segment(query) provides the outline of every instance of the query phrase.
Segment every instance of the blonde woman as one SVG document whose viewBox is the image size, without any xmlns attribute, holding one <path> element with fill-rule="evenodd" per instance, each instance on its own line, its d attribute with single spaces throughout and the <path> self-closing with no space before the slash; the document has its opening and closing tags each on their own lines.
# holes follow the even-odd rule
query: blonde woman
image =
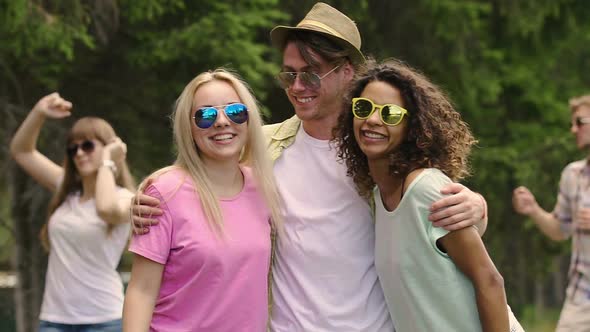
<svg viewBox="0 0 590 332">
<path fill-rule="evenodd" d="M 40 315 L 40 331 L 120 331 L 123 302 L 123 285 L 116 268 L 127 242 L 130 229 L 128 212 L 134 184 L 125 161 L 126 146 L 116 135 L 112 127 L 105 120 L 94 117 L 80 118 L 72 127 L 67 137 L 66 157 L 61 167 L 36 150 L 36 143 L 41 129 L 46 119 L 61 119 L 71 115 L 72 104 L 56 92 L 40 99 L 13 137 L 10 148 L 12 156 L 23 169 L 40 184 L 54 193 L 49 209 L 49 219 L 42 232 L 42 239 L 49 252 L 49 256 L 43 300 Z"/>
<path fill-rule="evenodd" d="M 217 69 L 197 76 L 187 85 L 177 101 L 173 117 L 173 131 L 178 153 L 175 164 L 153 173 L 140 186 L 140 190 L 159 199 L 163 214 L 158 217 L 159 227 L 154 227 L 147 235 L 133 236 L 130 250 L 135 253 L 131 277 L 124 306 L 124 331 L 264 331 L 268 317 L 267 284 L 271 250 L 270 234 L 280 219 L 278 197 L 275 187 L 270 163 L 267 159 L 257 104 L 248 87 L 234 74 L 222 69 Z"/>
</svg>

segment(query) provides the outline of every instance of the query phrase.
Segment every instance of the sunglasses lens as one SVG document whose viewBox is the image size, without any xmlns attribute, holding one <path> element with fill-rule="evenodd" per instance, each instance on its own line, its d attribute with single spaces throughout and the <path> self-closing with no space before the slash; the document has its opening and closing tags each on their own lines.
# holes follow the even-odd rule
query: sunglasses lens
<svg viewBox="0 0 590 332">
<path fill-rule="evenodd" d="M 313 90 L 318 89 L 321 85 L 321 79 L 317 74 L 308 72 L 282 72 L 277 75 L 278 81 L 280 85 L 284 90 L 290 87 L 294 84 L 297 77 L 299 77 L 300 82 L 307 88 Z"/>
<path fill-rule="evenodd" d="M 238 103 L 234 103 L 236 104 L 232 104 L 225 107 L 225 113 L 230 120 L 237 124 L 241 124 L 247 121 L 248 119 L 248 115 L 247 108 L 244 104 Z"/>
<path fill-rule="evenodd" d="M 91 153 L 93 150 L 94 152 L 95 145 L 93 141 L 87 140 L 80 144 L 80 148 L 86 153 Z"/>
<path fill-rule="evenodd" d="M 368 100 L 362 99 L 359 99 L 355 100 L 352 106 L 353 110 L 353 114 L 357 117 L 363 119 L 369 117 L 373 109 L 373 104 Z"/>
<path fill-rule="evenodd" d="M 68 147 L 67 147 L 66 151 L 69 157 L 72 158 L 77 154 L 79 148 L 85 153 L 90 153 L 94 151 L 95 146 L 94 142 L 89 140 L 86 140 L 79 144 L 73 144 Z"/>
<path fill-rule="evenodd" d="M 297 75 L 296 73 L 288 72 L 280 72 L 277 76 L 277 78 L 278 82 L 281 87 L 281 88 L 286 89 L 293 85 L 296 77 Z"/>
<path fill-rule="evenodd" d="M 308 72 L 301 72 L 300 74 L 299 72 L 299 77 L 303 85 L 304 85 L 308 88 L 314 90 L 318 89 L 321 85 L 321 80 L 319 76 L 317 74 Z"/>
<path fill-rule="evenodd" d="M 211 127 L 215 121 L 217 117 L 217 111 L 215 108 L 211 107 L 206 107 L 208 108 L 202 108 L 196 111 L 194 118 L 195 119 L 195 123 L 199 128 L 204 129 Z"/>
<path fill-rule="evenodd" d="M 381 114 L 383 122 L 389 125 L 395 125 L 402 121 L 401 120 L 403 115 L 402 110 L 397 107 L 390 105 L 384 105 L 382 109 L 381 110 Z"/>
<path fill-rule="evenodd" d="M 68 156 L 71 158 L 77 153 L 78 148 L 78 144 L 75 144 L 68 146 L 66 150 Z"/>
</svg>

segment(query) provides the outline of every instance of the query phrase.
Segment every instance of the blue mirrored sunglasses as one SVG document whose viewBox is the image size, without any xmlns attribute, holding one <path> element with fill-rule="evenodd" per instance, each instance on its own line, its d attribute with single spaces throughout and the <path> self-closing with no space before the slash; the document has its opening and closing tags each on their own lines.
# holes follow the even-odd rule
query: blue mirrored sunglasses
<svg viewBox="0 0 590 332">
<path fill-rule="evenodd" d="M 215 122 L 217 118 L 218 114 L 218 108 L 223 108 L 226 116 L 233 122 L 237 124 L 242 124 L 248 120 L 248 112 L 247 108 L 244 104 L 240 103 L 233 103 L 231 104 L 224 105 L 213 107 L 203 107 L 198 109 L 192 117 L 194 120 L 197 127 L 202 129 L 206 129 L 212 126 Z"/>
</svg>

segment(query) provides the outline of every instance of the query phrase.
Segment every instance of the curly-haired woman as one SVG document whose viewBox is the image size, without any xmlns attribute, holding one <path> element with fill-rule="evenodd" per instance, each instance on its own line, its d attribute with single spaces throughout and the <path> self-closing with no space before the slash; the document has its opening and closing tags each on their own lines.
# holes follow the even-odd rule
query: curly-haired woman
<svg viewBox="0 0 590 332">
<path fill-rule="evenodd" d="M 429 206 L 441 197 L 440 188 L 469 174 L 467 162 L 471 146 L 476 142 L 467 125 L 442 92 L 424 76 L 399 61 L 391 60 L 379 64 L 370 60 L 365 69 L 358 74 L 351 86 L 350 94 L 338 127 L 336 138 L 340 156 L 344 161 L 361 194 L 369 199 L 373 194 L 375 199 L 376 234 L 375 255 L 377 271 L 397 332 L 444 331 L 511 331 L 502 277 L 492 262 L 475 227 L 469 227 L 451 232 L 434 226 L 428 220 Z M 520 327 L 516 321 L 512 331 Z"/>
</svg>

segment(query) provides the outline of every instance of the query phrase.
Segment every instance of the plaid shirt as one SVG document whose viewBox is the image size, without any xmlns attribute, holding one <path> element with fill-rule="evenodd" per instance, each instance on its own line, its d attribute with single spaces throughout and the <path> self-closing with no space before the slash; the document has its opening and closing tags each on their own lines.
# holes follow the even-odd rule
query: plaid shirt
<svg viewBox="0 0 590 332">
<path fill-rule="evenodd" d="M 586 303 L 590 303 L 590 230 L 585 230 L 577 228 L 575 217 L 579 209 L 583 207 L 590 208 L 590 161 L 585 159 L 569 164 L 563 171 L 561 177 L 558 198 L 553 214 L 561 223 L 561 230 L 565 235 L 573 237 L 572 242 L 572 253 L 569 274 L 569 280 L 566 293 L 568 301 L 578 304 Z"/>
</svg>

